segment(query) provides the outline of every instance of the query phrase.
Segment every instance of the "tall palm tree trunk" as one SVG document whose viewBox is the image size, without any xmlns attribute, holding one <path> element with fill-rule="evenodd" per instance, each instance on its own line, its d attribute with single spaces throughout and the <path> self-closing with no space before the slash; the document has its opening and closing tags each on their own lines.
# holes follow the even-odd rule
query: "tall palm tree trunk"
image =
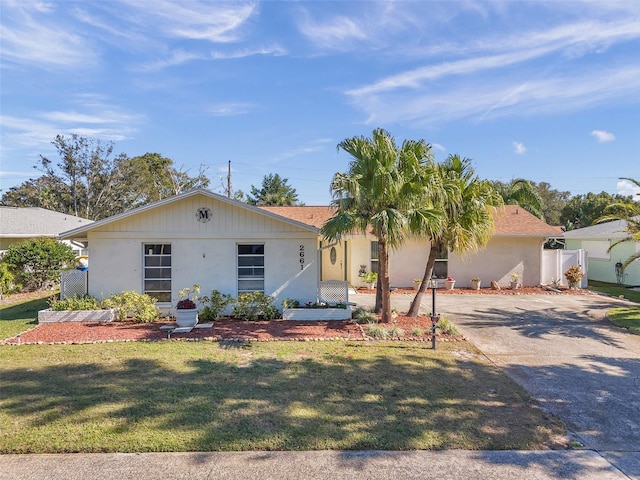
<svg viewBox="0 0 640 480">
<path fill-rule="evenodd" d="M 386 239 L 380 238 L 378 246 L 379 250 L 379 271 L 378 275 L 380 279 L 381 301 L 381 323 L 391 323 L 391 303 L 390 286 L 389 273 L 388 248 Z"/>
<path fill-rule="evenodd" d="M 419 288 L 412 302 L 409 310 L 407 314 L 408 317 L 418 317 L 421 303 L 429 281 L 433 274 L 433 269 L 439 248 L 439 243 L 432 240 L 429 255 L 424 274 Z"/>
</svg>

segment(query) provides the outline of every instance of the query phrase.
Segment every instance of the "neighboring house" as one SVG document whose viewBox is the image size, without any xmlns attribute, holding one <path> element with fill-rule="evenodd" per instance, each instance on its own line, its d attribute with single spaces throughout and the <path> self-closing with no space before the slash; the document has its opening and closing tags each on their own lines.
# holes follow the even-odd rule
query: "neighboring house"
<svg viewBox="0 0 640 480">
<path fill-rule="evenodd" d="M 494 280 L 501 286 L 508 286 L 512 273 L 517 273 L 524 286 L 535 286 L 542 283 L 543 246 L 548 238 L 563 236 L 561 228 L 550 226 L 518 206 L 508 205 L 494 212 L 495 231 L 486 248 L 477 253 L 462 257 L 450 252 L 441 252 L 434 268 L 435 275 L 441 279 L 451 276 L 456 280 L 456 287 L 468 287 L 472 277 L 480 277 L 486 287 Z M 377 241 L 372 234 L 352 234 L 344 237 L 340 242 L 333 244 L 321 241 L 321 280 L 345 280 L 356 286 L 360 285 L 359 271 L 362 265 L 368 270 L 377 271 Z M 411 287 L 415 278 L 422 278 L 429 251 L 429 241 L 414 238 L 407 241 L 400 249 L 390 252 L 390 280 L 393 287 Z M 264 210 L 319 228 L 335 213 L 332 207 L 303 207 L 260 207 Z"/>
<path fill-rule="evenodd" d="M 37 207 L 28 207 L 24 208 L 0 206 L 0 253 L 6 251 L 10 245 L 29 239 L 45 237 L 56 238 L 60 233 L 80 226 L 84 226 L 93 223 L 90 220 Z M 66 241 L 78 256 L 86 254 L 86 247 L 82 243 Z"/>
<path fill-rule="evenodd" d="M 633 254 L 640 252 L 640 242 L 624 242 L 616 246 L 609 252 L 609 247 L 618 240 L 629 235 L 624 232 L 627 221 L 619 220 L 595 225 L 565 232 L 566 248 L 577 249 L 583 249 L 587 251 L 588 265 L 588 279 L 598 281 L 636 286 L 640 286 L 640 261 L 634 261 L 622 273 L 616 268 L 616 264 L 620 264 Z"/>
<path fill-rule="evenodd" d="M 166 313 L 178 302 L 180 289 L 199 284 L 203 295 L 208 295 L 213 289 L 236 296 L 241 292 L 260 291 L 276 297 L 276 307 L 283 298 L 294 298 L 300 301 L 312 301 L 316 299 L 319 275 L 317 249 L 319 232 L 316 227 L 274 214 L 205 190 L 197 189 L 65 232 L 60 235 L 61 239 L 88 242 L 90 255 L 88 274 L 88 294 L 100 298 L 115 293 L 131 290 L 148 294 L 158 299 L 158 306 Z"/>
</svg>

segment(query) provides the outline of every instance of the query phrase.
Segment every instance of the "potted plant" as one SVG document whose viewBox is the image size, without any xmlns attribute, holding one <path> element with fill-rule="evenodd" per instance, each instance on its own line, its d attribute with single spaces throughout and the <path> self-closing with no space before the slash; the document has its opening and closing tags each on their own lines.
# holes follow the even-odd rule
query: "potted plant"
<svg viewBox="0 0 640 480">
<path fill-rule="evenodd" d="M 376 272 L 366 272 L 365 274 L 361 276 L 363 282 L 367 285 L 369 289 L 374 289 L 377 281 L 378 275 Z"/>
<path fill-rule="evenodd" d="M 445 289 L 448 290 L 453 290 L 455 285 L 455 281 L 451 276 L 447 276 L 445 282 Z"/>
<path fill-rule="evenodd" d="M 481 283 L 481 279 L 478 277 L 473 277 L 471 280 L 471 289 L 475 290 L 479 290 L 480 288 Z"/>
<path fill-rule="evenodd" d="M 584 275 L 580 266 L 575 265 L 570 267 L 567 271 L 564 272 L 565 278 L 567 279 L 570 289 L 576 289 L 580 283 Z"/>
<path fill-rule="evenodd" d="M 510 288 L 515 290 L 516 289 L 518 288 L 518 281 L 520 277 L 521 276 L 517 273 L 514 272 L 510 274 L 511 279 L 510 284 Z"/>
<path fill-rule="evenodd" d="M 418 290 L 422 282 L 422 279 L 418 278 L 414 278 L 413 281 L 413 288 L 414 290 Z"/>
<path fill-rule="evenodd" d="M 180 299 L 176 306 L 176 323 L 178 327 L 192 327 L 196 325 L 198 321 L 197 312 L 197 306 L 195 302 L 197 297 L 191 297 L 192 293 L 198 294 L 200 290 L 200 285 L 195 284 L 190 288 L 186 288 L 179 291 Z"/>
</svg>

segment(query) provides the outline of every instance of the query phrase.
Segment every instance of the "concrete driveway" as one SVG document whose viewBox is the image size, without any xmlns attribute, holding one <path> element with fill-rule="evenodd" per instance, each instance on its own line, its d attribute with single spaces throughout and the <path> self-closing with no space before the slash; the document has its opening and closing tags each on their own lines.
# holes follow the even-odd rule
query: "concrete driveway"
<svg viewBox="0 0 640 480">
<path fill-rule="evenodd" d="M 608 297 L 596 295 L 582 296 L 556 295 L 516 296 L 503 295 L 476 301 L 467 296 L 443 303 L 441 312 L 448 312 L 468 339 L 496 364 L 505 368 L 508 374 L 528 391 L 547 409 L 562 419 L 571 433 L 587 448 L 594 449 L 632 478 L 640 478 L 640 338 L 610 324 L 604 317 L 606 310 L 614 306 L 627 304 Z"/>
<path fill-rule="evenodd" d="M 632 478 L 640 479 L 640 337 L 610 324 L 604 317 L 606 311 L 615 306 L 629 306 L 628 302 L 599 295 L 488 295 L 436 295 L 436 311 L 449 317 L 469 340 L 475 345 L 495 364 L 504 368 L 509 375 L 539 401 L 542 406 L 562 419 L 573 437 L 588 449 L 593 449 Z M 405 312 L 409 299 L 394 295 L 394 307 Z M 431 296 L 425 296 L 423 303 L 425 313 L 431 310 Z"/>
</svg>

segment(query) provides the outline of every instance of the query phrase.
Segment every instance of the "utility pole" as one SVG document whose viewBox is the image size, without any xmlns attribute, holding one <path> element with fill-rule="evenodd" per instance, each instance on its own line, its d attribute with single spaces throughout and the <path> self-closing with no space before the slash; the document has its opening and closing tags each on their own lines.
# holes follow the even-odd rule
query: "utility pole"
<svg viewBox="0 0 640 480">
<path fill-rule="evenodd" d="M 227 194 L 228 198 L 231 198 L 232 193 L 231 174 L 231 162 L 229 159 L 228 163 L 228 167 L 227 184 Z"/>
</svg>

